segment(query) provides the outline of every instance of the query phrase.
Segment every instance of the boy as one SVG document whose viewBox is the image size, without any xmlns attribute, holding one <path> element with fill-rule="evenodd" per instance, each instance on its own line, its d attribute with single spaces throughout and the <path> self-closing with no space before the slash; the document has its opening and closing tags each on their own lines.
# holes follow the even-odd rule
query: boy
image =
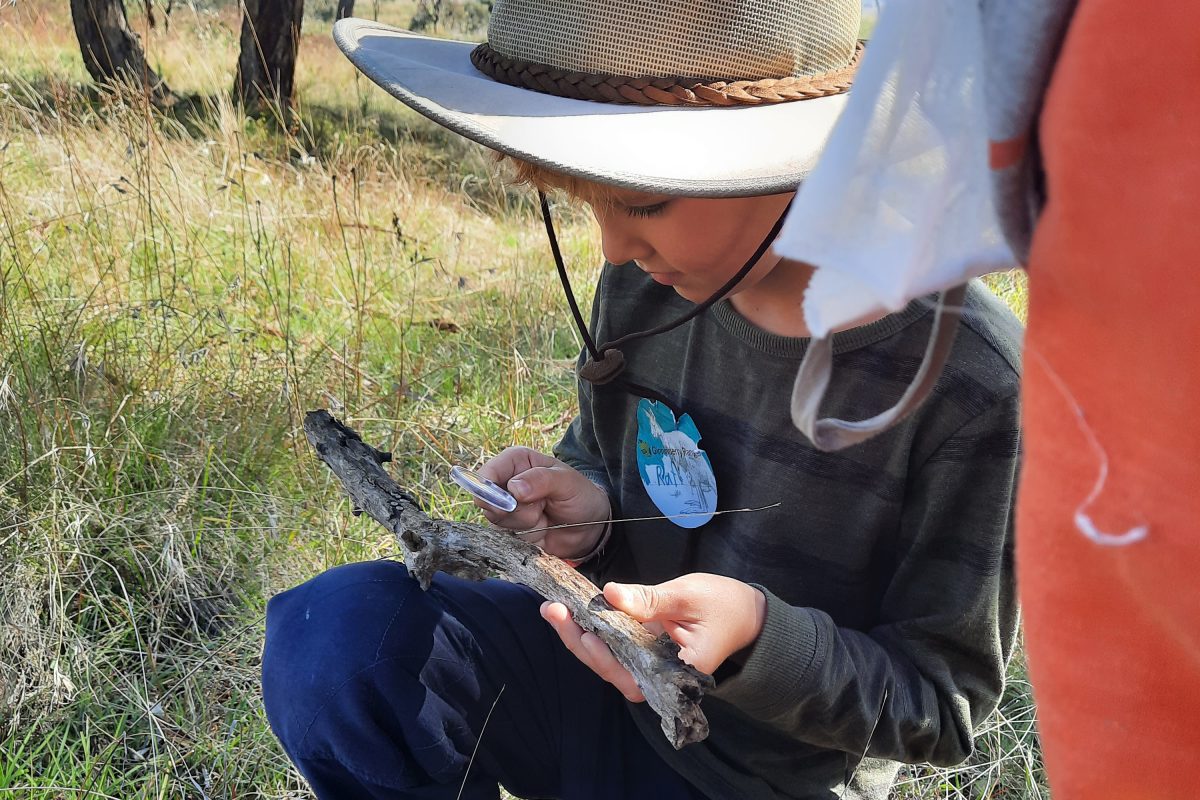
<svg viewBox="0 0 1200 800">
<path fill-rule="evenodd" d="M 552 457 L 522 448 L 507 449 L 483 468 L 520 502 L 512 514 L 484 511 L 494 523 L 520 531 L 566 523 L 576 527 L 528 534 L 550 553 L 579 561 L 613 604 L 680 642 L 683 657 L 718 681 L 703 705 L 712 729 L 708 740 L 676 752 L 669 747 L 630 679 L 596 639 L 524 587 L 443 579 L 423 594 L 399 564 L 385 562 L 339 567 L 271 601 L 264 659 L 264 695 L 271 726 L 320 797 L 497 797 L 497 781 L 519 796 L 578 798 L 885 798 L 899 761 L 953 764 L 970 754 L 973 729 L 998 702 L 1015 627 L 1009 531 L 1018 446 L 1015 320 L 979 287 L 968 291 L 964 324 L 934 395 L 917 413 L 880 437 L 839 454 L 818 453 L 792 426 L 787 407 L 793 376 L 809 342 L 798 311 L 810 270 L 774 258 L 765 248 L 837 112 L 836 95 L 748 108 L 629 109 L 494 84 L 454 65 L 462 48 L 353 22 L 334 29 L 339 41 L 364 72 L 424 114 L 515 157 L 526 180 L 587 196 L 599 223 L 606 257 L 580 371 L 580 412 Z M 737 3 L 724 21 L 654 7 L 656 26 L 641 18 L 650 5 L 580 2 L 571 7 L 496 3 L 489 38 L 494 51 L 472 59 L 483 71 L 548 90 L 606 95 L 599 85 L 669 98 L 730 100 L 730 81 L 635 80 L 638 74 L 697 74 L 745 78 L 731 93 L 787 95 L 796 86 L 844 85 L 855 43 L 857 4 Z M 824 409 L 854 419 L 898 398 L 920 362 L 931 327 L 928 302 L 836 334 L 835 372 Z M 787 155 L 764 148 L 781 124 L 789 135 Z M 762 77 L 761 61 L 808 72 Z M 674 65 L 629 63 L 666 50 Z M 810 53 L 835 53 L 832 63 L 798 64 Z M 598 41 L 609 48 L 605 64 L 589 65 Z M 775 55 L 764 31 L 790 41 Z M 749 45 L 737 36 L 740 25 L 756 31 Z"/>
</svg>

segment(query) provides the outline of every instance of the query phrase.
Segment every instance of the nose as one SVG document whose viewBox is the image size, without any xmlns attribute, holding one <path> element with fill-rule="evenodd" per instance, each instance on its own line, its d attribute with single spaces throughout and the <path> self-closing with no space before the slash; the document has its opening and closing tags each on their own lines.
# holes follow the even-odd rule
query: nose
<svg viewBox="0 0 1200 800">
<path fill-rule="evenodd" d="M 648 261 L 655 251 L 639 230 L 636 221 L 618 212 L 609 211 L 605 213 L 595 215 L 600 226 L 602 250 L 605 260 L 614 265 L 619 265 L 635 261 Z"/>
</svg>

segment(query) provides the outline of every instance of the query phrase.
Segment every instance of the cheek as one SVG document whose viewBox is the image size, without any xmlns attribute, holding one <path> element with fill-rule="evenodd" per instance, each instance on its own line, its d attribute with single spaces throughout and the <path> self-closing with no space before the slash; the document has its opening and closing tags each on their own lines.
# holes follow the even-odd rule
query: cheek
<svg viewBox="0 0 1200 800">
<path fill-rule="evenodd" d="M 731 278 L 743 267 L 745 260 L 753 254 L 758 243 L 750 243 L 741 236 L 734 234 L 724 236 L 706 236 L 701 240 L 697 240 L 687 253 L 689 268 L 688 273 L 711 284 L 713 289 L 723 284 Z"/>
<path fill-rule="evenodd" d="M 744 260 L 753 250 L 752 246 L 742 256 L 742 237 L 737 230 L 730 230 L 729 222 L 722 222 L 714 226 L 694 225 L 689 230 L 661 248 L 660 253 L 680 271 L 698 276 L 729 277 L 741 267 Z"/>
</svg>

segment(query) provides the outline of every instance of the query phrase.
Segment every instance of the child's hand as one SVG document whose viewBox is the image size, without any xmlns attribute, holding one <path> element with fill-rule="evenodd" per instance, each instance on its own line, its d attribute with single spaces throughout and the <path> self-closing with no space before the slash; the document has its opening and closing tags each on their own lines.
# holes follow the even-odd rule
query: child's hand
<svg viewBox="0 0 1200 800">
<path fill-rule="evenodd" d="M 548 553 L 564 558 L 576 558 L 585 555 L 594 548 L 611 515 L 610 501 L 605 492 L 576 470 L 555 458 L 525 447 L 510 447 L 482 466 L 478 473 L 495 483 L 506 488 L 519 503 L 513 512 L 507 513 L 475 501 L 489 521 L 504 528 L 520 531 L 565 524 L 590 523 L 594 524 L 529 534 L 525 539 L 540 546 Z"/>
<path fill-rule="evenodd" d="M 655 586 L 609 583 L 603 588 L 604 597 L 614 607 L 625 612 L 654 632 L 665 632 L 681 647 L 680 657 L 701 672 L 712 674 L 731 655 L 753 643 L 761 631 L 766 617 L 766 599 L 761 591 L 734 579 L 713 574 L 693 573 Z M 577 626 L 563 604 L 546 602 L 541 608 L 542 615 L 556 630 L 569 650 L 601 677 L 619 689 L 631 701 L 640 703 L 644 698 L 633 677 L 615 658 L 601 639 Z"/>
</svg>

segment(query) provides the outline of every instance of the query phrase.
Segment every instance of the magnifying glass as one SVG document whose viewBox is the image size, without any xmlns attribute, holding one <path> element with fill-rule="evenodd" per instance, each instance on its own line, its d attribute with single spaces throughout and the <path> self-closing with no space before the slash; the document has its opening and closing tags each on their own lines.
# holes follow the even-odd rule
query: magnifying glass
<svg viewBox="0 0 1200 800">
<path fill-rule="evenodd" d="M 511 512 L 515 510 L 518 504 L 515 498 L 500 486 L 471 470 L 456 465 L 451 468 L 450 475 L 451 480 L 476 498 L 498 510 L 506 512 Z"/>
</svg>

